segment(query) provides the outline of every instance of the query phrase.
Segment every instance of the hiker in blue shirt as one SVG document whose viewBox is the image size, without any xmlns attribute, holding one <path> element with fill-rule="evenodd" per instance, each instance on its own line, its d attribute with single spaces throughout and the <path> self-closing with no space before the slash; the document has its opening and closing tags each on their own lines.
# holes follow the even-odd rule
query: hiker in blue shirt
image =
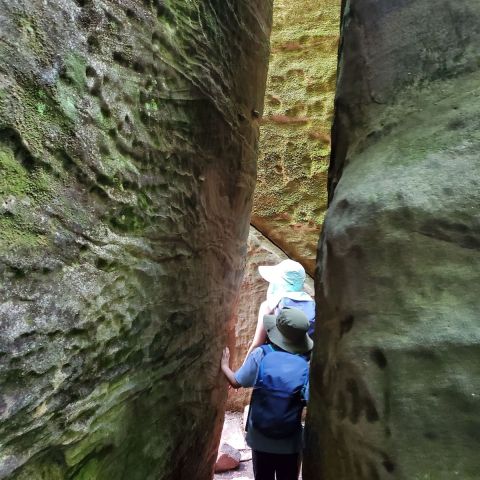
<svg viewBox="0 0 480 480">
<path fill-rule="evenodd" d="M 286 307 L 276 315 L 265 315 L 263 322 L 270 343 L 254 349 L 240 369 L 233 373 L 229 366 L 230 354 L 228 348 L 224 350 L 221 363 L 221 368 L 233 388 L 254 386 L 247 423 L 247 443 L 252 449 L 252 456 L 255 480 L 297 480 L 303 447 L 303 430 L 301 422 L 301 414 L 308 398 L 309 355 L 314 343 L 308 335 L 309 321 L 305 314 L 299 309 Z"/>
<path fill-rule="evenodd" d="M 304 285 L 306 274 L 303 267 L 300 263 L 290 259 L 286 259 L 276 265 L 270 266 L 259 266 L 258 270 L 260 275 L 269 283 L 266 300 L 260 305 L 254 338 L 247 352 L 247 358 L 254 348 L 258 347 L 266 342 L 266 332 L 263 325 L 263 316 L 270 314 L 277 314 L 280 309 L 286 306 L 291 307 L 298 308 L 306 314 L 310 322 L 309 335 L 312 336 L 314 328 L 315 316 L 315 303 L 311 296 L 304 291 Z"/>
</svg>

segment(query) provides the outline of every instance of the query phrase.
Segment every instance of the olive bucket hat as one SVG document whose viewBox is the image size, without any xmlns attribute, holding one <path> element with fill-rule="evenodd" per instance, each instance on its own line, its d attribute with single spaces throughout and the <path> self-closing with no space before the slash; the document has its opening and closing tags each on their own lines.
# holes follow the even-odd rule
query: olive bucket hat
<svg viewBox="0 0 480 480">
<path fill-rule="evenodd" d="M 273 315 L 265 315 L 263 319 L 264 327 L 271 342 L 283 349 L 291 353 L 299 354 L 309 352 L 313 347 L 313 342 L 307 333 L 309 329 L 309 321 L 304 312 L 296 308 L 285 307 L 279 312 L 277 316 Z"/>
</svg>

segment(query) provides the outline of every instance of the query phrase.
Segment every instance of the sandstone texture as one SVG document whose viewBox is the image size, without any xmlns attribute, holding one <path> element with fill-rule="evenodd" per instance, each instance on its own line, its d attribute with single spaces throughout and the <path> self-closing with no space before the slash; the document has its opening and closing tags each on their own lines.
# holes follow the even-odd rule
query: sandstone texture
<svg viewBox="0 0 480 480">
<path fill-rule="evenodd" d="M 270 1 L 130 0 L 0 0 L 0 478 L 19 480 L 130 480 L 211 479 L 226 393 L 225 379 L 219 374 L 219 362 L 243 270 L 258 139 L 258 113 L 262 113 L 272 6 Z"/>
<path fill-rule="evenodd" d="M 259 305 L 265 300 L 268 284 L 258 273 L 258 265 L 274 265 L 288 258 L 283 252 L 253 227 L 251 227 L 248 239 L 247 261 L 238 299 L 238 306 L 236 310 L 231 332 L 229 336 L 231 345 L 231 359 L 230 366 L 235 371 L 242 365 L 249 347 L 253 339 L 257 322 Z M 243 411 L 245 406 L 250 402 L 251 389 L 242 389 L 230 389 L 226 408 L 230 411 Z M 307 276 L 305 284 L 305 291 L 313 296 L 313 279 Z"/>
<path fill-rule="evenodd" d="M 337 62 L 337 48 L 339 32 L 340 0 L 275 0 L 270 62 L 264 113 L 261 128 L 261 140 L 256 189 L 252 219 L 252 224 L 286 253 L 290 257 L 301 262 L 312 276 L 315 267 L 316 247 L 327 204 L 327 177 L 330 149 L 330 137 Z"/>
<path fill-rule="evenodd" d="M 310 444 L 304 464 L 304 478 L 328 480 L 371 480 L 380 479 L 423 480 L 473 480 L 479 478 L 480 418 L 480 333 L 478 326 L 479 299 L 480 199 L 480 67 L 480 12 L 476 0 L 445 1 L 440 4 L 426 0 L 344 0 L 340 57 L 329 189 L 331 200 L 320 245 L 316 296 L 320 310 L 313 364 L 312 397 L 307 421 L 310 432 Z"/>
</svg>

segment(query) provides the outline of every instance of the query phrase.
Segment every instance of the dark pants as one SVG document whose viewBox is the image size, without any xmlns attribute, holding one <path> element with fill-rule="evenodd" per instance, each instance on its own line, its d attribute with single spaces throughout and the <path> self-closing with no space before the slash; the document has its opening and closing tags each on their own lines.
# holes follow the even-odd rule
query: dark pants
<svg viewBox="0 0 480 480">
<path fill-rule="evenodd" d="M 300 457 L 300 453 L 290 454 L 276 454 L 261 452 L 253 450 L 252 453 L 252 457 L 255 480 L 284 480 L 298 480 Z"/>
</svg>

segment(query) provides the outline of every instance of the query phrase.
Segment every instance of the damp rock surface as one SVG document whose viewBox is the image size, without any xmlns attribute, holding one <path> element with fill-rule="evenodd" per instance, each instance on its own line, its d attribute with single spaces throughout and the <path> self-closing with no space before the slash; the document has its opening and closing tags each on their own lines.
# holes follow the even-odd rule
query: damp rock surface
<svg viewBox="0 0 480 480">
<path fill-rule="evenodd" d="M 242 273 L 255 172 L 258 129 L 256 112 L 262 112 L 271 12 L 270 1 L 91 0 L 0 0 L 0 478 L 17 480 L 208 479 L 212 477 L 226 388 L 218 366 Z"/>
<path fill-rule="evenodd" d="M 478 478 L 478 461 L 480 417 L 480 338 L 478 326 L 479 297 L 480 199 L 480 128 L 479 13 L 477 1 L 443 1 L 441 8 L 432 8 L 431 1 L 343 1 L 343 18 L 329 191 L 331 199 L 319 251 L 316 293 L 319 315 L 312 372 L 312 393 L 307 422 L 310 434 L 304 469 L 305 478 L 329 480 L 420 479 L 445 480 Z"/>
<path fill-rule="evenodd" d="M 302 263 L 311 276 L 314 272 L 317 243 L 327 204 L 327 177 L 330 149 L 330 132 L 333 114 L 333 100 L 335 87 L 339 30 L 340 0 L 275 0 L 268 80 L 261 129 L 261 138 L 257 181 L 252 218 L 252 224 L 289 256 Z"/>
</svg>

